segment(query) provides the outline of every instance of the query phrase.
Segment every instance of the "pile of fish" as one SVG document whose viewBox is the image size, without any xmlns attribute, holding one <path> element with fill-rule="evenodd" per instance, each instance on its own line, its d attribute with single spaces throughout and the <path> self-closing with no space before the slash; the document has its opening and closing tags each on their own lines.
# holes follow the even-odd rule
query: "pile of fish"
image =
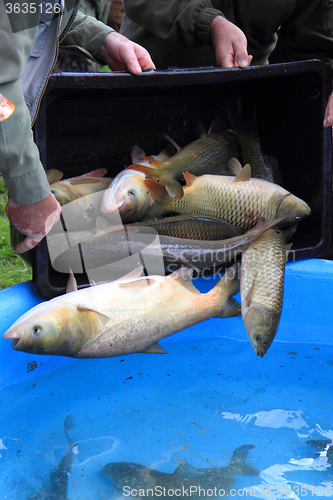
<svg viewBox="0 0 333 500">
<path fill-rule="evenodd" d="M 74 279 L 69 284 L 69 293 L 37 306 L 18 319 L 5 334 L 5 339 L 12 339 L 12 349 L 39 354 L 52 354 L 82 358 L 107 357 L 139 352 L 164 353 L 158 341 L 183 329 L 212 317 L 242 316 L 247 333 L 256 354 L 263 357 L 276 335 L 282 309 L 287 242 L 295 232 L 298 222 L 311 214 L 307 203 L 281 187 L 282 177 L 276 160 L 262 152 L 254 114 L 249 120 L 239 114 L 230 114 L 229 119 L 234 130 L 218 130 L 218 120 L 213 124 L 208 134 L 200 127 L 199 138 L 182 149 L 171 139 L 167 138 L 177 152 L 171 156 L 169 146 L 156 157 L 147 156 L 137 145 L 132 150 L 132 164 L 112 180 L 104 177 L 105 171 L 95 171 L 80 177 L 50 185 L 63 207 L 63 218 L 48 236 L 48 245 L 53 266 L 56 271 L 80 273 L 100 269 L 106 278 L 109 265 L 118 267 L 124 262 L 130 262 L 129 274 L 112 282 L 103 283 L 81 290 L 75 290 Z M 192 285 L 193 269 L 212 270 L 221 269 L 221 265 L 231 266 L 210 292 L 202 294 Z M 241 305 L 232 299 L 240 287 Z M 89 190 L 89 196 L 79 197 L 80 188 Z M 165 276 L 165 269 L 169 270 L 176 269 L 172 274 Z M 141 276 L 142 268 L 142 264 L 149 276 Z M 133 256 L 139 257 L 133 271 Z M 238 159 L 242 157 L 247 164 L 243 167 Z"/>
</svg>

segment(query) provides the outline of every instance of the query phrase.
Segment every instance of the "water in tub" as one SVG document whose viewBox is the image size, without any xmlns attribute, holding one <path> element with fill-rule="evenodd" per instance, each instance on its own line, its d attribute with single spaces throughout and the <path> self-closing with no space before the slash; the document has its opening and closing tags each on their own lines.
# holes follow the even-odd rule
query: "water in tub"
<svg viewBox="0 0 333 500">
<path fill-rule="evenodd" d="M 202 498 L 217 495 L 237 498 L 250 497 L 272 499 L 324 497 L 333 496 L 332 418 L 333 396 L 333 345 L 275 341 L 263 359 L 256 356 L 248 340 L 240 318 L 220 319 L 216 318 L 161 342 L 169 354 L 137 354 L 98 360 L 75 360 L 43 374 L 4 388 L 0 393 L 1 420 L 0 427 L 0 499 L 31 500 L 61 499 L 80 500 L 120 499 L 144 497 L 149 480 L 154 487 L 169 485 L 169 489 L 151 489 L 149 494 L 155 493 L 155 498 Z M 243 330 L 243 340 L 227 338 L 230 326 Z M 136 488 L 136 475 L 141 469 L 149 472 L 147 481 L 141 475 Z M 175 489 L 187 484 L 191 479 L 197 490 Z M 110 480 L 110 471 L 119 470 L 119 477 Z M 239 447 L 246 452 L 240 457 L 233 454 Z M 117 462 L 122 462 L 118 469 L 109 465 Z M 36 366 L 43 359 L 35 356 Z"/>
</svg>

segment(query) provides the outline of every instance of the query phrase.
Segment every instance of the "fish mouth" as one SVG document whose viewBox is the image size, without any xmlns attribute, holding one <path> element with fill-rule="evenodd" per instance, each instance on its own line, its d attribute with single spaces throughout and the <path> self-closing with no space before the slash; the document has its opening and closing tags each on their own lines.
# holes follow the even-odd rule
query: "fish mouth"
<svg viewBox="0 0 333 500">
<path fill-rule="evenodd" d="M 11 348 L 15 350 L 16 350 L 17 347 L 19 342 L 20 342 L 20 341 L 19 337 L 18 339 L 13 339 L 11 344 Z"/>
<path fill-rule="evenodd" d="M 122 209 L 125 204 L 125 201 L 123 201 L 119 203 L 114 207 L 110 207 L 108 208 L 103 205 L 102 204 L 101 209 L 102 213 L 107 214 L 113 213 Z"/>
<path fill-rule="evenodd" d="M 252 345 L 252 346 L 257 356 L 263 357 L 264 355 L 264 353 L 265 355 L 267 351 L 264 352 L 259 349 L 258 346 L 257 346 L 253 344 Z"/>
</svg>

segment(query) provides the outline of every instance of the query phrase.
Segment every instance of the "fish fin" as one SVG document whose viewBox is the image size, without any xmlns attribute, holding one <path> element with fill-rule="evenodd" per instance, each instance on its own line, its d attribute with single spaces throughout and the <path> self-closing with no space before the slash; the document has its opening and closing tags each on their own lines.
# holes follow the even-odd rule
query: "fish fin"
<svg viewBox="0 0 333 500">
<path fill-rule="evenodd" d="M 170 197 L 177 199 L 181 199 L 182 198 L 184 193 L 181 184 L 175 179 L 169 179 L 165 180 L 165 188 Z"/>
<path fill-rule="evenodd" d="M 173 280 L 174 279 L 180 282 L 185 287 L 191 291 L 195 293 L 200 295 L 200 294 L 199 290 L 195 287 L 194 286 L 192 282 L 193 274 L 193 268 L 191 267 L 184 267 L 184 266 L 179 269 L 173 272 L 171 276 Z"/>
<path fill-rule="evenodd" d="M 246 444 L 241 446 L 234 450 L 231 460 L 230 464 L 231 466 L 244 464 L 247 458 L 248 452 L 250 450 L 256 447 L 254 446 L 256 445 Z"/>
<path fill-rule="evenodd" d="M 62 179 L 64 174 L 60 171 L 56 169 L 51 169 L 46 171 L 47 180 L 50 185 L 56 182 L 58 182 Z"/>
<path fill-rule="evenodd" d="M 190 187 L 195 181 L 197 177 L 194 175 L 186 171 L 182 173 L 185 179 L 186 183 L 186 187 Z"/>
<path fill-rule="evenodd" d="M 69 276 L 68 281 L 66 287 L 66 293 L 69 293 L 73 291 L 77 291 L 77 283 L 73 272 L 71 268 L 69 270 Z"/>
<path fill-rule="evenodd" d="M 179 465 L 172 474 L 172 475 L 180 477 L 184 477 L 189 478 L 197 476 L 197 469 L 189 464 L 185 462 L 180 464 Z"/>
<path fill-rule="evenodd" d="M 270 155 L 265 155 L 264 157 L 266 162 L 272 171 L 273 175 L 274 183 L 275 183 L 281 186 L 283 185 L 283 177 L 281 172 L 279 168 L 278 169 L 279 164 L 278 160 L 274 157 Z"/>
<path fill-rule="evenodd" d="M 153 180 L 158 180 L 159 175 L 156 166 L 152 167 L 147 166 L 139 164 L 133 164 L 126 168 L 130 169 L 128 170 L 133 170 L 138 171 L 143 173 L 149 178 Z"/>
<path fill-rule="evenodd" d="M 163 167 L 163 162 L 160 161 L 152 157 L 148 156 L 143 156 L 142 159 L 149 162 L 150 163 L 156 168 L 159 169 L 162 167 Z"/>
<path fill-rule="evenodd" d="M 251 179 L 251 168 L 249 164 L 246 164 L 237 174 L 235 178 L 235 182 L 238 182 L 247 181 Z"/>
<path fill-rule="evenodd" d="M 131 155 L 131 159 L 133 164 L 137 163 L 145 156 L 145 152 L 137 145 L 134 145 L 132 148 Z"/>
<path fill-rule="evenodd" d="M 252 283 L 247 294 L 245 298 L 245 304 L 248 308 L 251 302 L 251 297 L 253 293 L 254 288 L 257 275 L 257 271 L 254 275 Z"/>
<path fill-rule="evenodd" d="M 131 271 L 116 281 L 120 281 L 118 282 L 132 280 L 142 277 L 143 269 L 144 269 L 143 266 L 138 266 L 137 268 Z"/>
<path fill-rule="evenodd" d="M 208 132 L 208 134 L 216 133 L 220 133 L 223 132 L 225 127 L 223 127 L 222 121 L 220 116 L 217 116 L 213 121 L 210 126 Z"/>
<path fill-rule="evenodd" d="M 164 184 L 148 179 L 144 179 L 144 183 L 149 191 L 150 194 L 154 200 L 162 200 L 167 199 L 168 195 Z"/>
<path fill-rule="evenodd" d="M 228 171 L 234 175 L 235 176 L 242 170 L 242 166 L 238 159 L 234 157 L 232 158 L 231 158 L 228 164 Z"/>
<path fill-rule="evenodd" d="M 201 120 L 197 117 L 193 119 L 193 127 L 195 135 L 199 138 L 203 137 L 208 134 Z"/>
<path fill-rule="evenodd" d="M 79 177 L 103 177 L 107 173 L 107 169 L 103 168 L 99 168 L 85 174 Z"/>
<path fill-rule="evenodd" d="M 68 183 L 72 186 L 77 186 L 88 184 L 92 184 L 96 183 L 97 178 L 94 178 L 83 175 L 83 176 L 78 177 L 76 178 L 68 179 Z M 107 183 L 108 182 L 105 178 L 105 182 Z"/>
<path fill-rule="evenodd" d="M 150 277 L 141 277 L 144 279 L 140 280 L 136 280 L 128 282 L 120 282 L 119 285 L 120 288 L 124 289 L 128 288 L 132 290 L 137 289 L 138 291 L 143 290 L 144 290 L 149 286 L 153 285 L 156 281 L 154 278 Z"/>
<path fill-rule="evenodd" d="M 154 354 L 168 354 L 168 353 L 165 349 L 160 346 L 158 342 L 157 342 L 153 344 L 141 351 L 141 353 Z"/>
<path fill-rule="evenodd" d="M 110 321 L 110 317 L 96 310 L 86 306 L 83 304 L 78 304 L 77 306 L 77 310 L 81 312 L 91 312 L 95 314 L 101 321 L 103 325 Z"/>
<path fill-rule="evenodd" d="M 174 146 L 178 153 L 182 148 L 171 138 L 171 137 L 166 134 L 165 133 L 165 138 L 169 141 L 172 146 Z"/>
</svg>

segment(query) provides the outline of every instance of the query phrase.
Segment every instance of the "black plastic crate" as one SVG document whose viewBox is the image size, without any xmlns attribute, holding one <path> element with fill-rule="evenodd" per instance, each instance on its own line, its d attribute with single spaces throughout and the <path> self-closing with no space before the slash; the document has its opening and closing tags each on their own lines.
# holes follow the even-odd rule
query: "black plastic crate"
<svg viewBox="0 0 333 500">
<path fill-rule="evenodd" d="M 322 61 L 312 60 L 301 62 L 225 70 L 212 68 L 150 72 L 137 76 L 121 73 L 104 73 L 96 74 L 62 73 L 52 74 L 42 102 L 34 130 L 35 137 L 45 169 L 58 168 L 68 177 L 79 175 L 101 167 L 107 168 L 109 177 L 113 177 L 129 164 L 132 146 L 137 143 L 148 155 L 156 154 L 167 145 L 165 134 L 170 135 L 181 147 L 196 139 L 192 120 L 199 117 L 207 128 L 216 116 L 220 116 L 225 127 L 229 127 L 228 112 L 230 106 L 242 101 L 256 104 L 258 131 L 264 152 L 277 158 L 286 189 L 309 203 L 312 210 L 311 216 L 300 224 L 294 237 L 291 258 L 296 260 L 318 256 L 326 250 L 331 240 L 331 206 L 332 184 L 331 171 L 332 157 L 331 128 L 326 129 L 322 126 L 327 99 L 331 91 L 331 76 Z M 65 292 L 67 275 L 55 271 L 49 263 L 46 238 L 34 250 L 33 263 L 33 281 L 43 297 L 48 299 Z M 87 285 L 87 277 L 77 275 L 79 287 Z"/>
</svg>

